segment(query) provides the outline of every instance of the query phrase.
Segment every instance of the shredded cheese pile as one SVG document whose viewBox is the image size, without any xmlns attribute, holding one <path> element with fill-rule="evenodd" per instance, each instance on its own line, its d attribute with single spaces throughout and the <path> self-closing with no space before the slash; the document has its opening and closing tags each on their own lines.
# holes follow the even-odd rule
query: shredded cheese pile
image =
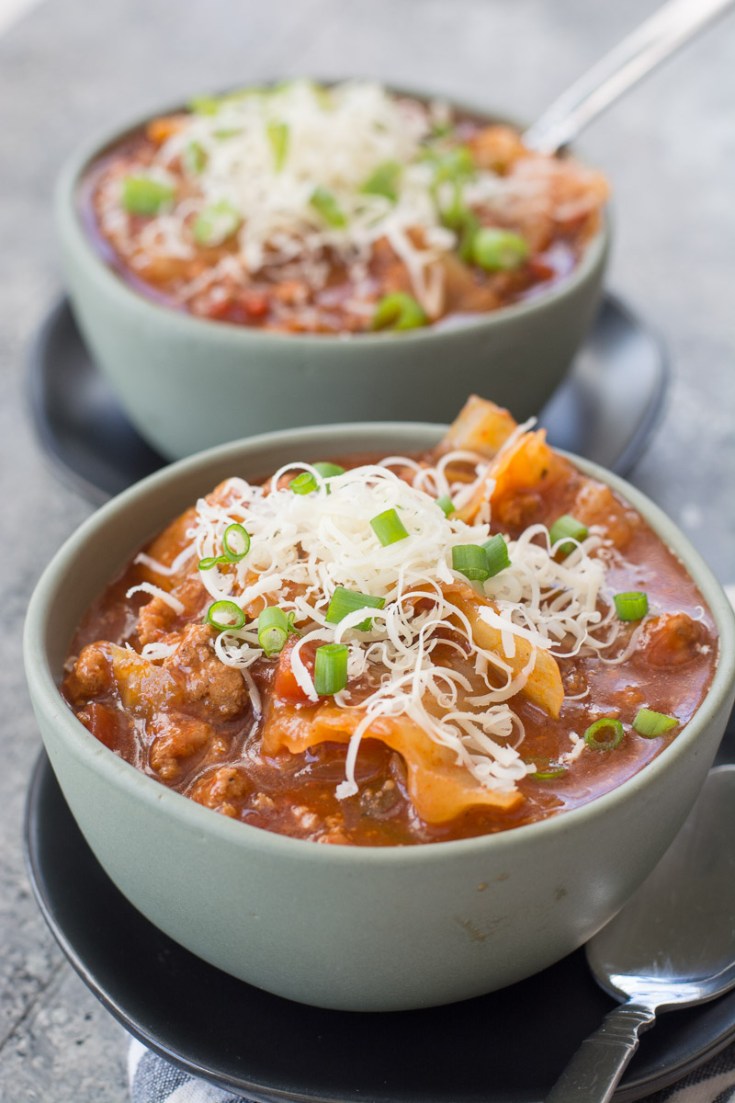
<svg viewBox="0 0 735 1103">
<path fill-rule="evenodd" d="M 555 559 L 546 528 L 534 525 L 508 545 L 510 565 L 484 583 L 473 583 L 491 603 L 480 615 L 501 632 L 503 655 L 476 645 L 470 625 L 444 589 L 468 580 L 451 568 L 453 546 L 482 543 L 491 534 L 488 523 L 469 524 L 443 512 L 435 499 L 449 493 L 457 510 L 472 497 L 480 484 L 487 487 L 487 461 L 473 454 L 453 452 L 428 469 L 407 458 L 394 457 L 326 478 L 307 463 L 282 467 L 264 487 L 233 478 L 208 499 L 199 500 L 192 542 L 169 571 L 191 558 L 205 559 L 221 553 L 224 530 L 232 523 L 243 523 L 251 539 L 249 552 L 240 562 L 198 572 L 212 600 L 233 600 L 250 618 L 243 629 L 221 631 L 214 646 L 221 661 L 242 671 L 257 713 L 261 705 L 249 667 L 263 656 L 255 621 L 265 602 L 291 614 L 300 635 L 290 655 L 293 673 L 308 700 L 320 700 L 301 652 L 308 643 L 343 642 L 349 647 L 347 688 L 335 696 L 337 706 L 359 709 L 363 717 L 348 747 L 345 781 L 337 788 L 340 798 L 356 793 L 355 762 L 361 738 L 376 718 L 406 716 L 421 726 L 436 743 L 448 748 L 479 783 L 500 791 L 513 791 L 518 780 L 536 768 L 520 758 L 523 724 L 511 703 L 533 670 L 538 649 L 559 655 L 599 652 L 611 646 L 617 631 L 605 580 L 604 560 L 592 554 L 604 541 L 594 531 L 562 561 Z M 335 624 L 326 621 L 327 609 L 337 586 L 386 599 L 383 609 L 370 609 L 370 630 L 362 630 L 367 611 L 360 608 Z M 397 510 L 409 537 L 382 547 L 369 520 L 389 509 Z M 471 460 L 475 480 L 450 486 L 446 473 L 450 466 Z M 312 473 L 318 488 L 309 494 L 294 494 L 287 483 L 303 470 Z M 531 659 L 520 672 L 509 664 L 520 638 L 532 644 Z M 363 679 L 359 701 L 352 698 L 350 681 Z M 450 660 L 457 650 L 472 679 Z"/>
<path fill-rule="evenodd" d="M 376 241 L 384 238 L 408 271 L 414 294 L 430 318 L 442 312 L 444 274 L 435 261 L 457 245 L 457 235 L 441 223 L 439 208 L 451 204 L 454 193 L 452 181 L 437 184 L 434 169 L 422 155 L 433 126 L 445 119 L 446 108 L 394 95 L 378 84 L 362 81 L 342 83 L 327 89 L 303 79 L 272 89 L 236 94 L 213 101 L 212 113 L 191 113 L 157 152 L 145 175 L 162 184 L 178 188 L 178 173 L 188 182 L 185 195 L 153 216 L 141 232 L 136 247 L 121 200 L 120 180 L 112 177 L 102 190 L 102 228 L 127 242 L 133 252 L 132 266 L 145 267 L 156 257 L 192 258 L 197 252 L 191 230 L 198 214 L 208 210 L 212 219 L 238 216 L 237 247 L 193 279 L 182 293 L 187 299 L 224 280 L 277 272 L 278 280 L 303 279 L 315 290 L 324 288 L 335 260 L 344 266 L 353 289 L 349 309 L 367 314 L 373 310 L 369 264 Z M 472 207 L 521 196 L 526 204 L 549 190 L 546 178 L 516 180 L 477 168 L 465 196 Z M 368 193 L 364 185 L 378 169 L 398 165 L 394 196 Z M 330 224 L 314 202 L 315 190 L 326 192 L 341 213 L 343 224 Z M 191 149 L 198 151 L 192 164 Z"/>
</svg>

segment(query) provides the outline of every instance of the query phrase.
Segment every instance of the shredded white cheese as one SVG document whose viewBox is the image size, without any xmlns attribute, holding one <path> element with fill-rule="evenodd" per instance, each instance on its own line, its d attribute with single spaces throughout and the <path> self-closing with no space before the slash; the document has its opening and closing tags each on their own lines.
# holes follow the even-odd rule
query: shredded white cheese
<svg viewBox="0 0 735 1103">
<path fill-rule="evenodd" d="M 454 182 L 436 176 L 436 166 L 425 155 L 432 128 L 446 117 L 445 107 L 397 95 L 373 81 L 348 81 L 326 88 L 305 80 L 294 80 L 272 89 L 255 89 L 212 100 L 208 111 L 184 115 L 141 173 L 176 191 L 176 198 L 138 228 L 121 207 L 122 178 L 114 173 L 104 181 L 99 194 L 101 226 L 140 270 L 167 258 L 185 260 L 195 256 L 200 242 L 196 237 L 197 217 L 205 213 L 213 227 L 212 245 L 222 242 L 216 226 L 236 225 L 235 248 L 179 289 L 187 302 L 210 287 L 214 302 L 220 285 L 230 279 L 239 286 L 262 274 L 278 282 L 303 281 L 315 293 L 323 290 L 335 265 L 343 268 L 353 289 L 350 302 L 359 316 L 376 298 L 369 267 L 377 241 L 383 239 L 405 266 L 414 294 L 431 320 L 444 311 L 444 268 L 435 262 L 455 248 L 458 234 L 443 224 L 440 212 L 457 200 Z M 475 211 L 493 211 L 512 215 L 520 209 L 547 212 L 558 166 L 543 164 L 504 176 L 478 165 L 463 183 L 463 204 Z M 394 166 L 387 195 L 365 189 L 367 182 Z M 327 217 L 314 198 L 317 191 L 327 194 L 337 217 Z"/>
<path fill-rule="evenodd" d="M 127 598 L 138 592 L 146 593 L 153 597 L 160 599 L 170 606 L 178 615 L 182 614 L 185 608 L 182 602 L 174 595 L 151 583 L 144 582 L 128 589 L 126 593 Z"/>
<path fill-rule="evenodd" d="M 250 537 L 250 551 L 239 563 L 200 571 L 200 579 L 213 600 L 234 600 L 250 618 L 244 629 L 219 633 L 214 646 L 220 661 L 243 671 L 257 713 L 260 704 L 249 669 L 262 655 L 255 619 L 264 599 L 292 615 L 300 635 L 291 652 L 291 669 L 307 698 L 319 700 L 303 650 L 309 643 L 344 642 L 349 647 L 348 687 L 334 697 L 337 705 L 365 713 L 348 747 L 345 780 L 337 790 L 340 798 L 356 792 L 354 769 L 361 738 L 377 718 L 405 716 L 421 726 L 436 743 L 451 749 L 456 759 L 482 786 L 512 792 L 518 780 L 536 768 L 518 753 L 525 730 L 511 703 L 533 670 L 539 649 L 558 655 L 600 652 L 611 645 L 616 633 L 602 559 L 591 554 L 603 543 L 594 533 L 560 563 L 553 556 L 546 528 L 533 525 L 517 540 L 508 540 L 510 566 L 478 586 L 491 603 L 480 615 L 501 633 L 503 654 L 481 648 L 474 640 L 471 625 L 443 589 L 465 579 L 452 569 L 452 547 L 463 544 L 481 544 L 491 534 L 487 523 L 468 524 L 443 512 L 436 502 L 437 492 L 468 496 L 487 481 L 487 462 L 475 454 L 455 452 L 426 469 L 408 458 L 390 456 L 384 463 L 364 465 L 325 480 L 307 463 L 282 467 L 264 487 L 234 477 L 208 500 L 199 500 L 191 553 L 202 559 L 219 555 L 226 526 L 242 522 Z M 336 624 L 327 622 L 327 609 L 337 586 L 385 599 L 383 609 L 369 609 L 370 628 L 364 632 L 365 609 L 358 609 Z M 409 536 L 382 547 L 369 521 L 389 509 L 396 510 Z M 308 494 L 294 494 L 287 483 L 304 470 L 314 475 L 318 489 Z M 453 485 L 447 474 L 460 459 L 475 478 Z M 531 645 L 530 659 L 520 671 L 511 664 L 520 640 Z M 357 681 L 363 686 L 356 700 L 349 686 Z M 452 664 L 452 652 L 459 651 L 464 662 Z M 398 474 L 399 470 L 413 479 L 412 485 Z"/>
</svg>

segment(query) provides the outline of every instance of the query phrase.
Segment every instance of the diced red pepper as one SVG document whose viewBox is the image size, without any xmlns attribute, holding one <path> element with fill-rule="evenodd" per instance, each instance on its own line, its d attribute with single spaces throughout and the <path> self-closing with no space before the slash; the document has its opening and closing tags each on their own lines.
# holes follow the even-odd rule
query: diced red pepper
<svg viewBox="0 0 735 1103">
<path fill-rule="evenodd" d="M 246 292 L 241 297 L 241 303 L 246 315 L 250 318 L 255 319 L 261 319 L 265 318 L 269 311 L 270 307 L 268 296 L 263 293 L 257 292 Z"/>
</svg>

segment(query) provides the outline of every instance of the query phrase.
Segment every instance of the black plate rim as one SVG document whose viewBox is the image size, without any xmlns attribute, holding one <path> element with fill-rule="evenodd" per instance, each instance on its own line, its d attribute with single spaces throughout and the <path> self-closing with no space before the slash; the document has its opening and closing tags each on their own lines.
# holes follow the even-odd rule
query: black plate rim
<svg viewBox="0 0 735 1103">
<path fill-rule="evenodd" d="M 45 410 L 44 368 L 56 332 L 68 312 L 74 317 L 70 298 L 62 292 L 55 299 L 44 315 L 29 344 L 25 377 L 24 395 L 27 412 L 49 469 L 66 486 L 97 507 L 103 504 L 113 496 L 111 492 L 69 464 L 56 444 L 55 436 Z M 606 291 L 602 297 L 599 309 L 600 313 L 606 308 L 615 312 L 624 320 L 630 330 L 651 346 L 657 373 L 650 397 L 636 425 L 610 469 L 621 476 L 627 474 L 644 454 L 663 415 L 671 379 L 671 369 L 668 349 L 660 334 L 647 322 L 616 292 Z M 165 466 L 168 461 L 143 441 L 120 407 L 112 393 L 109 400 L 130 425 L 130 430 L 146 449 Z M 559 386 L 544 410 L 548 409 L 557 397 L 571 385 L 569 376 Z M 582 349 L 592 340 L 595 327 L 594 321 Z M 539 420 L 543 424 L 543 410 Z"/>
<path fill-rule="evenodd" d="M 272 1103 L 276 1099 L 302 1103 L 302 1097 L 291 1094 L 270 1092 L 268 1096 L 260 1095 L 258 1085 L 245 1086 L 245 1082 L 219 1075 L 195 1060 L 182 1056 L 177 1050 L 162 1043 L 157 1036 L 134 1022 L 117 1001 L 105 990 L 56 919 L 53 906 L 45 891 L 45 882 L 38 863 L 36 842 L 38 827 L 36 812 L 39 792 L 49 770 L 53 776 L 51 764 L 45 752 L 41 750 L 33 766 L 24 811 L 23 838 L 23 853 L 26 870 L 34 898 L 44 920 L 64 956 L 86 986 L 102 1005 L 131 1036 L 183 1071 L 224 1088 L 251 1092 L 254 1103 Z M 335 1099 L 323 1103 L 343 1103 Z"/>
<path fill-rule="evenodd" d="M 672 376 L 670 358 L 667 345 L 659 331 L 648 322 L 643 320 L 624 298 L 614 292 L 606 292 L 603 296 L 602 303 L 607 302 L 624 317 L 631 328 L 640 331 L 644 338 L 650 342 L 655 351 L 659 369 L 659 376 L 651 399 L 630 439 L 611 468 L 615 474 L 626 475 L 641 458 L 649 445 L 654 432 L 664 416 Z"/>
<path fill-rule="evenodd" d="M 52 901 L 48 898 L 45 881 L 38 858 L 38 843 L 40 824 L 38 817 L 39 794 L 46 781 L 59 786 L 45 751 L 41 750 L 35 762 L 28 787 L 24 812 L 23 849 L 26 869 L 34 897 L 45 921 L 62 952 L 85 985 L 120 1025 L 134 1038 L 182 1071 L 237 1094 L 246 1093 L 242 1103 L 347 1103 L 344 1096 L 322 1091 L 311 1091 L 306 1085 L 296 1093 L 271 1086 L 263 1095 L 263 1086 L 249 1081 L 242 1075 L 234 1077 L 182 1052 L 180 1048 L 162 1041 L 158 1035 L 134 1020 L 98 980 L 56 918 Z M 612 1097 L 613 1103 L 633 1103 L 676 1083 L 724 1050 L 735 1038 L 735 1018 L 730 1025 L 713 1037 L 710 1043 L 662 1070 L 632 1077 L 629 1071 Z M 356 1089 L 355 1099 L 369 1100 Z M 733 762 L 733 756 L 728 753 L 724 761 Z"/>
</svg>

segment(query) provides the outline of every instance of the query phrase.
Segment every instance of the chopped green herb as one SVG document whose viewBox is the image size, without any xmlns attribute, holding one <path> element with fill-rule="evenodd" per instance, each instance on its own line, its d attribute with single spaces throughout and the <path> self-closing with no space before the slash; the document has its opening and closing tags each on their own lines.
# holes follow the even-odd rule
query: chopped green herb
<svg viewBox="0 0 735 1103">
<path fill-rule="evenodd" d="M 383 609 L 385 605 L 385 598 L 374 596 L 351 590 L 338 585 L 334 591 L 327 610 L 326 619 L 329 623 L 339 623 L 344 617 L 353 612 L 367 608 Z M 372 625 L 372 620 L 368 618 L 355 626 L 359 631 L 369 631 Z"/>
<path fill-rule="evenodd" d="M 671 730 L 679 724 L 679 720 L 673 716 L 657 712 L 647 708 L 640 708 L 633 722 L 633 729 L 640 735 L 646 738 L 655 738 L 664 734 Z"/>
<path fill-rule="evenodd" d="M 511 562 L 506 541 L 502 534 L 496 534 L 482 545 L 487 558 L 489 573 L 488 577 L 493 577 L 506 568 L 510 566 Z"/>
<path fill-rule="evenodd" d="M 314 492 L 318 487 L 317 480 L 311 471 L 303 471 L 289 482 L 289 489 L 294 493 L 300 495 L 304 495 Z"/>
<path fill-rule="evenodd" d="M 268 606 L 259 615 L 257 625 L 258 642 L 268 659 L 281 652 L 287 640 L 289 635 L 296 632 L 293 624 L 295 613 L 286 614 L 277 606 Z"/>
<path fill-rule="evenodd" d="M 212 97 L 211 95 L 203 95 L 192 98 L 189 102 L 188 106 L 190 111 L 195 114 L 204 115 L 215 115 L 219 110 L 221 103 L 221 98 Z"/>
<path fill-rule="evenodd" d="M 208 247 L 217 246 L 233 235 L 241 225 L 241 216 L 228 200 L 223 199 L 204 209 L 196 218 L 193 228 L 193 236 L 197 244 Z"/>
<path fill-rule="evenodd" d="M 372 329 L 377 330 L 385 330 L 404 331 L 425 326 L 428 320 L 424 310 L 414 297 L 404 292 L 395 292 L 385 296 L 377 303 L 372 321 Z"/>
<path fill-rule="evenodd" d="M 290 132 L 288 124 L 284 122 L 270 121 L 267 126 L 267 134 L 273 156 L 274 168 L 277 173 L 283 169 L 287 156 L 288 152 Z"/>
<path fill-rule="evenodd" d="M 363 185 L 361 189 L 361 193 L 382 196 L 393 202 L 397 202 L 399 185 L 402 172 L 402 167 L 399 162 L 389 160 L 379 165 Z"/>
<path fill-rule="evenodd" d="M 334 695 L 344 689 L 347 685 L 348 665 L 348 647 L 344 644 L 326 644 L 317 648 L 315 656 L 314 683 L 316 693 L 320 696 Z"/>
<path fill-rule="evenodd" d="M 527 242 L 518 234 L 505 230 L 489 227 L 481 227 L 473 234 L 471 246 L 471 257 L 475 264 L 487 271 L 506 271 L 520 267 L 528 258 L 530 251 Z"/>
<path fill-rule="evenodd" d="M 339 476 L 345 473 L 345 468 L 337 464 L 328 462 L 318 461 L 312 465 L 322 478 L 326 479 Z"/>
<path fill-rule="evenodd" d="M 480 545 L 469 544 L 467 545 L 457 545 L 452 548 L 452 567 L 471 581 L 483 581 L 490 577 L 490 571 L 487 554 L 484 547 Z"/>
<path fill-rule="evenodd" d="M 234 631 L 243 627 L 246 622 L 246 616 L 242 609 L 234 602 L 230 600 L 218 600 L 209 607 L 205 620 L 218 631 Z"/>
<path fill-rule="evenodd" d="M 529 776 L 535 780 L 550 780 L 557 779 L 566 775 L 568 771 L 566 767 L 562 766 L 558 766 L 556 767 L 550 767 L 546 769 L 536 771 Z"/>
<path fill-rule="evenodd" d="M 198 141 L 192 140 L 186 145 L 182 158 L 184 169 L 191 175 L 198 175 L 205 169 L 207 162 L 207 155 L 205 149 Z"/>
<path fill-rule="evenodd" d="M 551 526 L 549 530 L 549 535 L 552 546 L 560 545 L 554 550 L 564 558 L 574 550 L 578 543 L 583 541 L 588 535 L 588 528 L 571 515 L 566 514 L 559 517 Z"/>
<path fill-rule="evenodd" d="M 219 556 L 205 557 L 200 560 L 198 564 L 198 569 L 201 571 L 209 570 L 220 564 L 225 564 L 229 562 L 226 556 L 221 555 Z"/>
<path fill-rule="evenodd" d="M 409 534 L 395 509 L 389 509 L 371 519 L 370 524 L 382 546 L 387 546 L 407 538 Z"/>
<path fill-rule="evenodd" d="M 584 734 L 584 739 L 587 745 L 594 750 L 607 751 L 614 749 L 619 746 L 624 737 L 624 729 L 622 723 L 615 718 L 605 717 L 598 720 L 588 727 Z"/>
<path fill-rule="evenodd" d="M 638 591 L 639 592 L 627 592 L 614 595 L 614 602 L 617 615 L 620 620 L 625 621 L 636 621 L 642 619 L 648 613 L 648 599 L 646 593 Z"/>
<path fill-rule="evenodd" d="M 445 151 L 439 152 L 433 148 L 427 151 L 426 158 L 432 165 L 434 172 L 434 180 L 436 184 L 461 181 L 469 179 L 474 175 L 476 167 L 472 153 L 468 147 L 460 145 Z"/>
<path fill-rule="evenodd" d="M 336 199 L 333 194 L 322 186 L 318 186 L 311 195 L 310 204 L 328 225 L 334 228 L 344 228 L 347 224 L 347 220 Z"/>
<path fill-rule="evenodd" d="M 238 523 L 233 523 L 226 528 L 223 535 L 223 548 L 224 556 L 229 562 L 236 563 L 243 559 L 248 553 L 250 549 L 250 537 L 243 525 Z"/>
<path fill-rule="evenodd" d="M 145 176 L 129 176 L 122 181 L 122 204 L 127 211 L 132 214 L 147 216 L 156 215 L 163 208 L 170 205 L 174 201 L 175 195 L 175 189 L 171 186 Z"/>
</svg>

